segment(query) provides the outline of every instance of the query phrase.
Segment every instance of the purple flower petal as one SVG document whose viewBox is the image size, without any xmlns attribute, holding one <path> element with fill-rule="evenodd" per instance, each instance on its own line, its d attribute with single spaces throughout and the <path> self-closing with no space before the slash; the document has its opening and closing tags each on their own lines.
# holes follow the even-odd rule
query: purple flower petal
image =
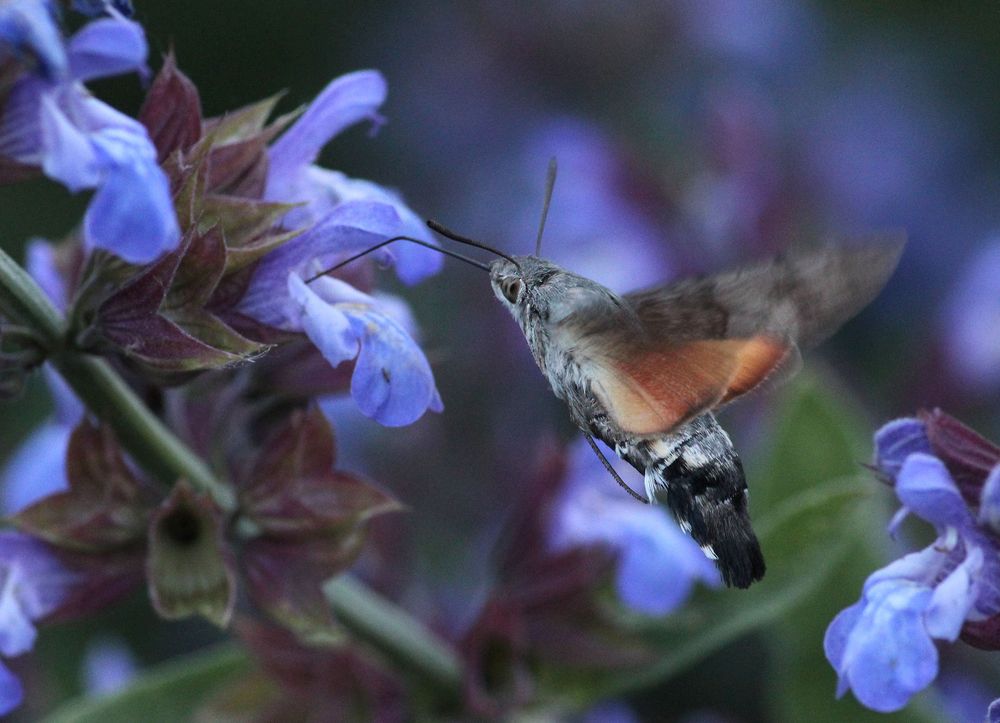
<svg viewBox="0 0 1000 723">
<path fill-rule="evenodd" d="M 289 293 L 294 303 L 297 304 L 300 316 L 298 324 L 333 368 L 345 361 L 355 358 L 359 351 L 359 343 L 348 318 L 340 309 L 324 300 L 299 278 L 294 275 L 289 275 L 288 282 Z"/>
<path fill-rule="evenodd" d="M 56 78 L 66 74 L 67 60 L 60 32 L 56 23 L 54 3 L 47 0 L 5 0 L 0 6 L 0 60 L 7 52 L 7 48 L 11 48 L 16 52 L 30 51 L 37 58 L 46 77 Z"/>
<path fill-rule="evenodd" d="M 117 638 L 101 637 L 88 643 L 83 666 L 86 693 L 92 696 L 108 695 L 122 690 L 135 678 L 137 671 L 137 662 L 128 645 L 122 640 Z"/>
<path fill-rule="evenodd" d="M 929 685 L 937 674 L 938 664 L 937 650 L 924 628 L 922 616 L 931 598 L 931 589 L 907 583 L 898 584 L 888 581 L 866 592 L 863 609 L 848 637 L 843 653 L 842 667 L 854 695 L 865 706 L 880 712 L 890 712 L 904 708 L 912 695 Z"/>
<path fill-rule="evenodd" d="M 143 30 L 139 24 L 128 20 L 108 18 L 90 22 L 69 40 L 68 49 L 71 74 L 78 80 L 83 81 L 137 71 L 143 76 L 149 73 L 145 64 L 148 48 Z"/>
<path fill-rule="evenodd" d="M 958 637 L 965 620 L 977 597 L 976 581 L 983 565 L 983 550 L 973 547 L 966 556 L 964 561 L 934 588 L 931 601 L 925 615 L 925 626 L 930 637 L 954 642 Z"/>
<path fill-rule="evenodd" d="M 6 715 L 18 707 L 23 701 L 24 694 L 23 687 L 19 680 L 7 667 L 0 663 L 0 715 Z"/>
<path fill-rule="evenodd" d="M 935 457 L 921 452 L 916 452 L 908 456 L 903 464 L 896 481 L 896 493 L 902 503 L 912 511 L 936 526 L 939 530 L 946 526 L 968 526 L 971 522 L 971 515 L 961 495 L 943 463 Z"/>
<path fill-rule="evenodd" d="M 131 0 L 72 0 L 72 6 L 75 11 L 92 17 L 104 14 L 113 15 L 116 13 L 124 17 L 129 18 L 134 14 L 134 10 Z"/>
<path fill-rule="evenodd" d="M 970 391 L 984 393 L 995 391 L 1000 383 L 1000 239 L 993 239 L 967 263 L 946 304 L 941 324 L 945 342 L 942 346 L 947 356 L 953 373 Z"/>
<path fill-rule="evenodd" d="M 354 289 L 344 282 L 328 278 L 319 279 L 312 289 L 296 276 L 289 275 L 289 293 L 298 307 L 301 327 L 333 367 L 357 355 L 351 386 L 352 395 L 360 410 L 385 426 L 402 426 L 414 422 L 428 409 L 440 412 L 441 404 L 430 367 L 422 352 L 407 332 L 399 324 L 377 309 L 376 300 Z"/>
<path fill-rule="evenodd" d="M 397 324 L 386 316 L 370 309 L 364 310 L 344 309 L 362 345 L 350 386 L 352 395 L 363 413 L 386 426 L 403 426 L 418 420 L 431 405 L 440 408 L 440 399 L 435 388 L 432 372 L 424 354 L 407 333 Z"/>
<path fill-rule="evenodd" d="M 914 452 L 930 453 L 931 450 L 924 423 L 916 418 L 902 418 L 890 422 L 881 427 L 875 434 L 876 464 L 883 472 L 891 477 L 895 478 L 907 457 Z"/>
<path fill-rule="evenodd" d="M 33 432 L 15 452 L 8 462 L 3 474 L 3 510 L 5 514 L 12 515 L 44 497 L 68 489 L 65 465 L 65 459 L 72 428 L 63 424 L 48 422 Z"/>
<path fill-rule="evenodd" d="M 633 611 L 652 616 L 663 616 L 675 610 L 683 604 L 690 594 L 696 580 L 718 583 L 718 575 L 712 563 L 691 539 L 673 525 L 665 524 L 665 513 L 661 510 L 639 508 L 627 519 L 620 522 L 624 529 L 618 540 L 619 562 L 616 578 L 616 588 L 622 602 Z"/>
<path fill-rule="evenodd" d="M 376 111 L 384 101 L 387 93 L 387 86 L 382 74 L 368 69 L 341 76 L 330 83 L 313 102 L 301 118 L 272 145 L 269 152 L 270 166 L 266 197 L 274 200 L 295 201 L 283 194 L 284 186 L 293 176 L 315 160 L 324 145 L 344 129 L 364 119 L 377 120 Z"/>
<path fill-rule="evenodd" d="M 843 610 L 836 616 L 827 629 L 824 638 L 824 650 L 826 657 L 838 674 L 838 681 L 837 698 L 841 697 L 846 692 L 848 683 L 845 673 L 844 657 L 848 642 L 852 633 L 860 620 L 864 607 L 864 599 Z"/>
<path fill-rule="evenodd" d="M 32 647 L 36 633 L 33 622 L 55 610 L 64 597 L 69 587 L 75 580 L 75 576 L 64 569 L 43 543 L 20 533 L 3 530 L 0 534 L 0 654 L 8 656 L 19 655 Z"/>
<path fill-rule="evenodd" d="M 1000 464 L 997 464 L 988 475 L 983 487 L 978 518 L 980 524 L 986 526 L 995 533 L 1000 534 Z"/>
<path fill-rule="evenodd" d="M 75 192 L 97 185 L 101 177 L 97 153 L 93 147 L 87 134 L 71 121 L 58 104 L 53 94 L 45 94 L 40 98 L 39 120 L 42 151 L 41 164 L 46 175 L 64 184 L 70 191 Z"/>
<path fill-rule="evenodd" d="M 51 302 L 61 311 L 65 311 L 67 304 L 67 295 L 66 284 L 56 266 L 54 248 L 47 240 L 35 238 L 29 241 L 26 248 L 26 256 L 25 263 L 26 269 L 32 277 L 43 289 Z"/>
<path fill-rule="evenodd" d="M 316 225 L 265 256 L 258 265 L 247 291 L 239 306 L 241 312 L 263 323 L 282 329 L 299 330 L 298 320 L 301 315 L 289 293 L 289 274 L 307 278 L 328 268 L 340 260 L 369 247 L 393 235 L 398 228 L 399 218 L 392 206 L 380 203 L 359 202 L 341 204 Z"/>
<path fill-rule="evenodd" d="M 988 723 L 1000 723 L 1000 699 L 996 699 L 990 704 L 987 713 L 987 719 Z"/>
<path fill-rule="evenodd" d="M 391 190 L 367 180 L 350 178 L 341 172 L 312 166 L 303 176 L 303 183 L 298 198 L 311 200 L 307 207 L 292 210 L 285 218 L 285 223 L 297 228 L 296 218 L 303 224 L 337 204 L 361 202 L 370 202 L 387 204 L 395 210 L 400 220 L 392 234 L 411 236 L 430 243 L 437 243 L 435 238 L 421 218 L 408 207 L 400 196 Z M 414 244 L 401 242 L 393 246 L 392 252 L 396 260 L 394 264 L 398 276 L 404 283 L 414 284 L 440 271 L 443 263 L 443 255 Z"/>
<path fill-rule="evenodd" d="M 107 250 L 130 263 L 145 264 L 176 248 L 180 241 L 180 232 L 167 178 L 155 161 L 155 156 L 147 157 L 144 152 L 135 154 L 125 162 L 114 161 L 106 179 L 92 199 L 84 219 L 84 237 L 88 247 Z"/>
<path fill-rule="evenodd" d="M 688 598 L 696 580 L 715 587 L 720 582 L 718 571 L 693 540 L 682 532 L 668 512 L 662 507 L 637 505 L 616 488 L 586 442 L 581 439 L 571 448 L 565 488 L 556 506 L 549 535 L 550 543 L 557 551 L 596 543 L 610 546 L 618 551 L 619 559 L 615 583 L 619 598 L 629 608 L 645 615 L 662 616 L 678 608 Z M 626 476 L 634 471 L 609 451 L 608 456 L 620 473 Z"/>
</svg>

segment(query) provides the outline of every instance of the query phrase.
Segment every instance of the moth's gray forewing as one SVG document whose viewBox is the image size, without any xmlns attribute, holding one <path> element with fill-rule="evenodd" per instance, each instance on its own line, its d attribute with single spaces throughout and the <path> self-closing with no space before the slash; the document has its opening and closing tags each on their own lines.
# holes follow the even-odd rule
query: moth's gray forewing
<svg viewBox="0 0 1000 723">
<path fill-rule="evenodd" d="M 872 301 L 885 284 L 897 265 L 906 240 L 900 235 L 866 239 L 864 244 L 829 245 L 813 250 L 795 251 L 771 261 L 711 276 L 688 279 L 625 295 L 623 299 L 631 305 L 645 332 L 652 338 L 680 341 L 695 339 L 741 338 L 768 332 L 806 349 L 818 344 Z"/>
</svg>

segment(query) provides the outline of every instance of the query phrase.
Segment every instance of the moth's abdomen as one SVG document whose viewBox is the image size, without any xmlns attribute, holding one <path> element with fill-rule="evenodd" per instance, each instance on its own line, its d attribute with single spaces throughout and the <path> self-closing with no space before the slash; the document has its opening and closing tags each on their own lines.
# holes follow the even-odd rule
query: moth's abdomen
<svg viewBox="0 0 1000 723">
<path fill-rule="evenodd" d="M 667 504 L 681 526 L 717 564 L 727 585 L 745 588 L 765 574 L 765 564 L 759 543 L 752 528 L 748 508 L 748 491 L 742 464 L 727 434 L 709 413 L 694 420 L 679 433 L 662 441 L 646 442 L 650 456 L 645 471 L 646 490 L 650 498 Z"/>
</svg>

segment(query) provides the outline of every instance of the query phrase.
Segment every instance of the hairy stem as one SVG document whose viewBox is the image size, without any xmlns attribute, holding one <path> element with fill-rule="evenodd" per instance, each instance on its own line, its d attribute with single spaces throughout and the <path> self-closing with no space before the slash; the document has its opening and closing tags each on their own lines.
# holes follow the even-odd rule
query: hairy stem
<svg viewBox="0 0 1000 723">
<path fill-rule="evenodd" d="M 230 488 L 215 477 L 209 468 L 148 409 L 108 363 L 65 345 L 65 321 L 31 277 L 7 254 L 0 248 L 0 311 L 9 320 L 35 331 L 49 352 L 49 360 L 94 415 L 112 427 L 121 443 L 144 469 L 171 485 L 182 477 L 201 491 L 210 494 L 223 509 L 232 511 L 236 502 Z M 456 698 L 461 683 L 460 664 L 451 649 L 405 611 L 349 577 L 342 576 L 327 584 L 325 593 L 342 624 L 357 638 L 416 675 L 429 686 Z"/>
</svg>

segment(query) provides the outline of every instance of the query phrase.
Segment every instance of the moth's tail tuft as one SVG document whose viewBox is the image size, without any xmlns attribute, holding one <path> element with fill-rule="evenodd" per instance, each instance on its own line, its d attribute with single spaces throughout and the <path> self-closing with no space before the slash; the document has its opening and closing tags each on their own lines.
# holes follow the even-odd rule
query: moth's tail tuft
<svg viewBox="0 0 1000 723">
<path fill-rule="evenodd" d="M 647 470 L 647 474 L 662 475 L 653 485 L 647 484 L 647 490 L 655 490 L 656 498 L 668 505 L 680 524 L 702 548 L 706 555 L 715 560 L 726 585 L 745 588 L 764 576 L 765 564 L 760 545 L 752 528 L 748 508 L 748 495 L 744 471 L 738 457 L 729 445 L 730 454 L 717 455 L 707 458 L 701 454 L 681 454 L 667 466 Z"/>
</svg>

